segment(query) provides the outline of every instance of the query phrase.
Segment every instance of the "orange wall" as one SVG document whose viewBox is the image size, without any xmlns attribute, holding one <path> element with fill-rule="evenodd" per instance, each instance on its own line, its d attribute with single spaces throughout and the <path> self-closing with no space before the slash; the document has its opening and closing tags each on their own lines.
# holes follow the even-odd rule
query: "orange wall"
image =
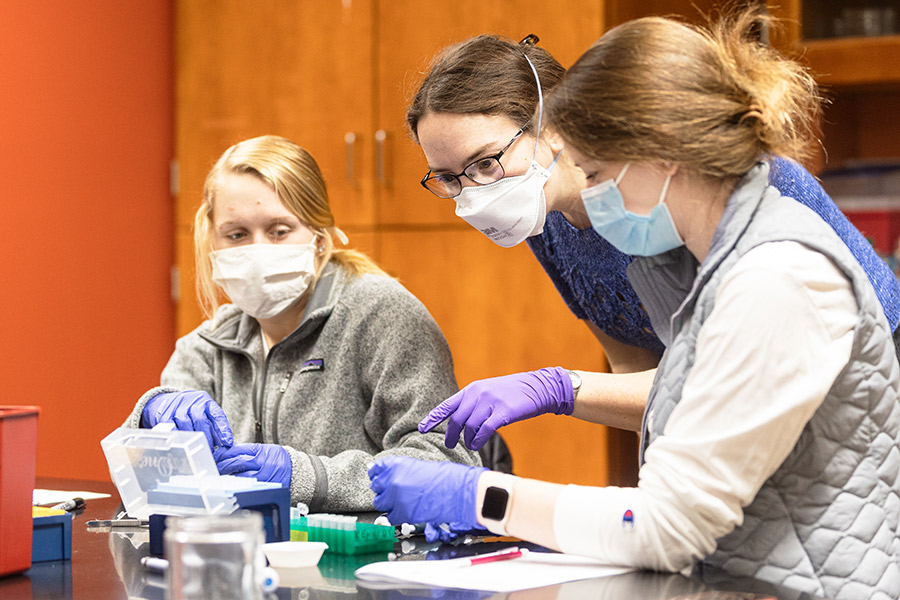
<svg viewBox="0 0 900 600">
<path fill-rule="evenodd" d="M 174 343 L 174 305 L 170 297 L 169 265 L 174 263 L 173 209 L 167 180 L 173 145 L 172 1 L 128 2 L 114 0 L 0 2 L 0 324 L 0 404 L 40 404 L 37 475 L 109 479 L 99 441 L 122 422 L 140 393 L 156 384 Z"/>
</svg>

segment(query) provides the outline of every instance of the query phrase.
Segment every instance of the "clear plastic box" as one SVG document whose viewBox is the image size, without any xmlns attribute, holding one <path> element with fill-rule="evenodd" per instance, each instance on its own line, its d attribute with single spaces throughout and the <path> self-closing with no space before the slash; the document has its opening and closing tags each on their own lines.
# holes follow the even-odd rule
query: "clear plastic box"
<svg viewBox="0 0 900 600">
<path fill-rule="evenodd" d="M 139 519 L 148 519 L 151 514 L 183 516 L 229 514 L 235 511 L 238 506 L 233 493 L 250 489 L 266 489 L 277 485 L 242 477 L 220 476 L 206 438 L 202 433 L 172 430 L 173 424 L 166 423 L 151 429 L 118 428 L 101 441 L 113 481 L 130 516 Z"/>
</svg>

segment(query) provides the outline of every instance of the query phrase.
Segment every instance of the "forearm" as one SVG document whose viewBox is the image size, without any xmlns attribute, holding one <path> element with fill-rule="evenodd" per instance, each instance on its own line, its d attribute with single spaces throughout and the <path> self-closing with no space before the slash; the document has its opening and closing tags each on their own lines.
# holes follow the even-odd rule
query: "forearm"
<svg viewBox="0 0 900 600">
<path fill-rule="evenodd" d="M 479 478 L 476 500 L 476 515 L 480 525 L 496 533 L 502 533 L 494 522 L 481 518 L 481 507 L 486 489 L 491 485 L 512 486 L 506 525 L 506 534 L 555 550 L 594 558 L 607 564 L 647 568 L 674 572 L 687 568 L 696 560 L 715 550 L 715 535 L 705 522 L 710 515 L 709 507 L 703 506 L 695 510 L 664 499 L 668 497 L 677 499 L 665 487 L 656 494 L 648 494 L 637 488 L 567 486 L 485 471 Z"/>
<path fill-rule="evenodd" d="M 492 524 L 481 517 L 481 501 L 487 488 L 501 481 L 512 482 L 514 486 L 514 492 L 510 497 L 509 516 L 506 526 L 508 534 L 555 550 L 559 550 L 553 526 L 554 508 L 560 494 L 565 486 L 531 479 L 522 478 L 486 470 L 479 478 L 477 490 L 477 518 L 480 525 L 490 530 Z"/>
<path fill-rule="evenodd" d="M 576 399 L 572 416 L 587 421 L 631 431 L 640 431 L 645 406 L 656 370 L 652 369 L 647 371 L 626 374 L 606 373 L 578 372 L 582 379 L 582 386 Z"/>
<path fill-rule="evenodd" d="M 602 346 L 612 373 L 634 373 L 656 368 L 660 358 L 653 351 L 623 343 L 611 337 L 589 321 L 585 321 L 586 325 Z"/>
</svg>

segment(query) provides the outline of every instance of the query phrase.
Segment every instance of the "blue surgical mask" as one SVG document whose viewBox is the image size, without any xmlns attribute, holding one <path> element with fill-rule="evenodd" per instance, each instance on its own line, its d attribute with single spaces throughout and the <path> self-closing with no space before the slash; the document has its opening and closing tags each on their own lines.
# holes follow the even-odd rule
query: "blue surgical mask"
<svg viewBox="0 0 900 600">
<path fill-rule="evenodd" d="M 615 180 L 609 179 L 580 192 L 588 216 L 595 231 L 623 253 L 638 256 L 649 256 L 661 254 L 685 244 L 676 228 L 670 213 L 664 201 L 672 175 L 667 176 L 658 202 L 649 215 L 638 215 L 626 210 L 618 184 L 627 172 L 630 163 L 627 163 Z"/>
</svg>

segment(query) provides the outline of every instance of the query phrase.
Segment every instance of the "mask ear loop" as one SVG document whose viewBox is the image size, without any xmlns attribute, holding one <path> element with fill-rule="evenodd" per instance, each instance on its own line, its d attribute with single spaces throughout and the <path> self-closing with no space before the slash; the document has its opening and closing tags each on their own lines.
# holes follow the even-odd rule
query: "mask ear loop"
<svg viewBox="0 0 900 600">
<path fill-rule="evenodd" d="M 539 138 L 542 125 L 543 105 L 543 97 L 541 85 L 538 73 L 532 62 L 524 52 L 522 54 L 528 63 L 533 73 L 537 84 L 538 102 L 538 120 L 537 125 L 535 147 L 532 160 L 534 162 L 537 156 Z M 554 158 L 554 165 L 556 161 Z"/>
<path fill-rule="evenodd" d="M 664 203 L 665 196 L 666 196 L 669 185 L 673 175 L 668 175 L 663 187 L 659 198 L 658 205 Z"/>
<path fill-rule="evenodd" d="M 539 138 L 542 126 L 543 106 L 543 98 L 542 89 L 538 73 L 532 62 L 524 52 L 522 52 L 532 71 L 536 81 L 538 96 L 538 118 L 536 134 L 535 146 L 532 159 L 532 163 L 536 162 Z M 562 154 L 562 150 L 555 155 L 551 164 L 547 167 L 547 171 L 552 171 L 557 162 Z"/>
<path fill-rule="evenodd" d="M 630 165 L 630 162 L 626 162 L 626 163 L 616 178 L 614 183 L 618 186 L 618 185 L 623 178 L 627 171 Z M 668 185 L 667 183 L 666 186 Z"/>
</svg>

